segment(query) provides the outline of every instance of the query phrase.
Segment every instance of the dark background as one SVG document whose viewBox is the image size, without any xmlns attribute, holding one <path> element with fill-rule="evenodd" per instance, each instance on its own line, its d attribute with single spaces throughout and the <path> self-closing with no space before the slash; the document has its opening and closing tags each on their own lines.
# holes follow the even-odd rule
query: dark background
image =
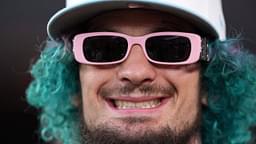
<svg viewBox="0 0 256 144">
<path fill-rule="evenodd" d="M 27 104 L 25 100 L 25 90 L 31 79 L 31 78 L 28 72 L 34 58 L 38 56 L 40 44 L 46 37 L 46 25 L 48 20 L 56 11 L 64 6 L 64 0 L 5 0 L 1 0 L 0 9 L 0 63 L 1 67 L 0 84 L 1 91 L 0 104 L 0 118 L 1 142 L 6 141 L 3 143 L 11 144 L 15 142 L 30 144 L 41 143 L 38 137 L 38 132 L 36 129 L 38 126 L 36 110 L 29 106 Z M 228 35 L 232 35 L 235 33 L 241 33 L 244 39 L 244 46 L 256 53 L 256 27 L 255 29 L 256 22 L 255 18 L 256 0 L 224 0 L 224 9 L 228 31 Z"/>
</svg>

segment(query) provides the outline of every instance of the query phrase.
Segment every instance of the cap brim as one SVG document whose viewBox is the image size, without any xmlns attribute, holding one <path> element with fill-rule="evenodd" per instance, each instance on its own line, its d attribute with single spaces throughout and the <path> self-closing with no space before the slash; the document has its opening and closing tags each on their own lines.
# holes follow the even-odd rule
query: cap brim
<svg viewBox="0 0 256 144">
<path fill-rule="evenodd" d="M 100 13 L 113 10 L 122 9 L 127 9 L 131 3 L 132 2 L 122 1 L 95 1 L 97 2 L 84 3 L 78 6 L 76 6 L 65 8 L 56 13 L 49 21 L 47 27 L 47 31 L 50 38 L 54 40 L 58 41 L 63 34 L 67 34 L 69 30 L 70 30 L 75 26 Z M 184 18 L 194 25 L 194 26 L 200 30 L 203 34 L 213 38 L 217 38 L 218 34 L 211 24 L 210 24 L 205 20 L 199 16 L 190 11 L 185 10 L 174 5 L 173 6 L 169 5 L 167 6 L 160 3 L 154 2 L 136 2 L 136 4 L 143 5 L 144 10 L 145 9 L 149 9 L 161 11 L 170 13 L 170 14 Z"/>
</svg>

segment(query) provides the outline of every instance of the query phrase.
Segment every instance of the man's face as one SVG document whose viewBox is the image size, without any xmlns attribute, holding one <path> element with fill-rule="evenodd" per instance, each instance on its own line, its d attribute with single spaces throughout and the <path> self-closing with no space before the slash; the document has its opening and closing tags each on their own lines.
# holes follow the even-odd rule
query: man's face
<svg viewBox="0 0 256 144">
<path fill-rule="evenodd" d="M 186 137 L 191 142 L 194 136 L 198 135 L 198 131 L 195 130 L 198 126 L 200 122 L 200 107 L 201 101 L 199 96 L 200 86 L 200 67 L 199 63 L 179 66 L 173 66 L 159 65 L 151 63 L 147 60 L 140 45 L 133 45 L 128 58 L 123 62 L 119 64 L 100 66 L 80 64 L 80 77 L 82 93 L 83 119 L 83 125 L 90 131 L 94 131 L 101 130 L 107 132 L 114 133 L 118 136 L 130 139 L 139 139 L 147 135 L 157 135 L 166 129 L 175 137 Z M 125 10 L 106 13 L 93 18 L 89 23 L 89 31 L 110 31 L 122 33 L 133 36 L 139 36 L 158 31 L 174 31 L 193 32 L 194 30 L 189 24 L 177 18 L 159 12 L 135 10 Z"/>
</svg>

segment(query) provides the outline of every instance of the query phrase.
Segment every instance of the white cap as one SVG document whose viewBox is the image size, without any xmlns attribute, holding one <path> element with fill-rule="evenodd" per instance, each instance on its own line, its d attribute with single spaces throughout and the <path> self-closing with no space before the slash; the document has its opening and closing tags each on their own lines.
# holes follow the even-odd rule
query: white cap
<svg viewBox="0 0 256 144">
<path fill-rule="evenodd" d="M 180 16 L 188 20 L 192 23 L 203 32 L 208 35 L 221 40 L 226 40 L 226 27 L 223 13 L 222 4 L 221 0 L 66 0 L 66 7 L 57 12 L 49 21 L 47 27 L 47 31 L 50 38 L 54 40 L 58 40 L 62 34 L 66 33 L 79 23 L 83 22 L 87 19 L 96 15 L 100 13 L 117 9 L 138 8 L 136 7 L 157 10 L 170 13 L 170 14 Z"/>
</svg>

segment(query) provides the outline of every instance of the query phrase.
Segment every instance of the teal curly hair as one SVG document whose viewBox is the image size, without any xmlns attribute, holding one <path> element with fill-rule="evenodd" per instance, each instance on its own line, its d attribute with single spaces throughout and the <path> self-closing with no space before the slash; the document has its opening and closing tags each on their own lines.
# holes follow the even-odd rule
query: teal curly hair
<svg viewBox="0 0 256 144">
<path fill-rule="evenodd" d="M 204 144 L 242 144 L 249 143 L 252 136 L 249 128 L 255 124 L 256 120 L 256 64 L 255 57 L 243 48 L 240 43 L 239 39 L 229 39 L 225 41 L 215 41 L 210 44 L 210 48 L 213 53 L 210 63 L 202 63 L 202 85 L 207 93 L 207 97 L 208 105 L 203 107 L 202 127 L 201 131 L 202 135 L 202 140 Z M 74 99 L 80 96 L 80 86 L 78 74 L 78 65 L 74 60 L 72 52 L 67 48 L 67 44 L 48 41 L 38 60 L 32 67 L 31 72 L 34 79 L 29 86 L 27 90 L 27 100 L 30 105 L 40 109 L 40 117 L 41 124 L 40 133 L 43 140 L 48 141 L 57 140 L 64 144 L 79 144 L 80 139 L 79 128 L 79 109 L 74 103 Z"/>
</svg>

